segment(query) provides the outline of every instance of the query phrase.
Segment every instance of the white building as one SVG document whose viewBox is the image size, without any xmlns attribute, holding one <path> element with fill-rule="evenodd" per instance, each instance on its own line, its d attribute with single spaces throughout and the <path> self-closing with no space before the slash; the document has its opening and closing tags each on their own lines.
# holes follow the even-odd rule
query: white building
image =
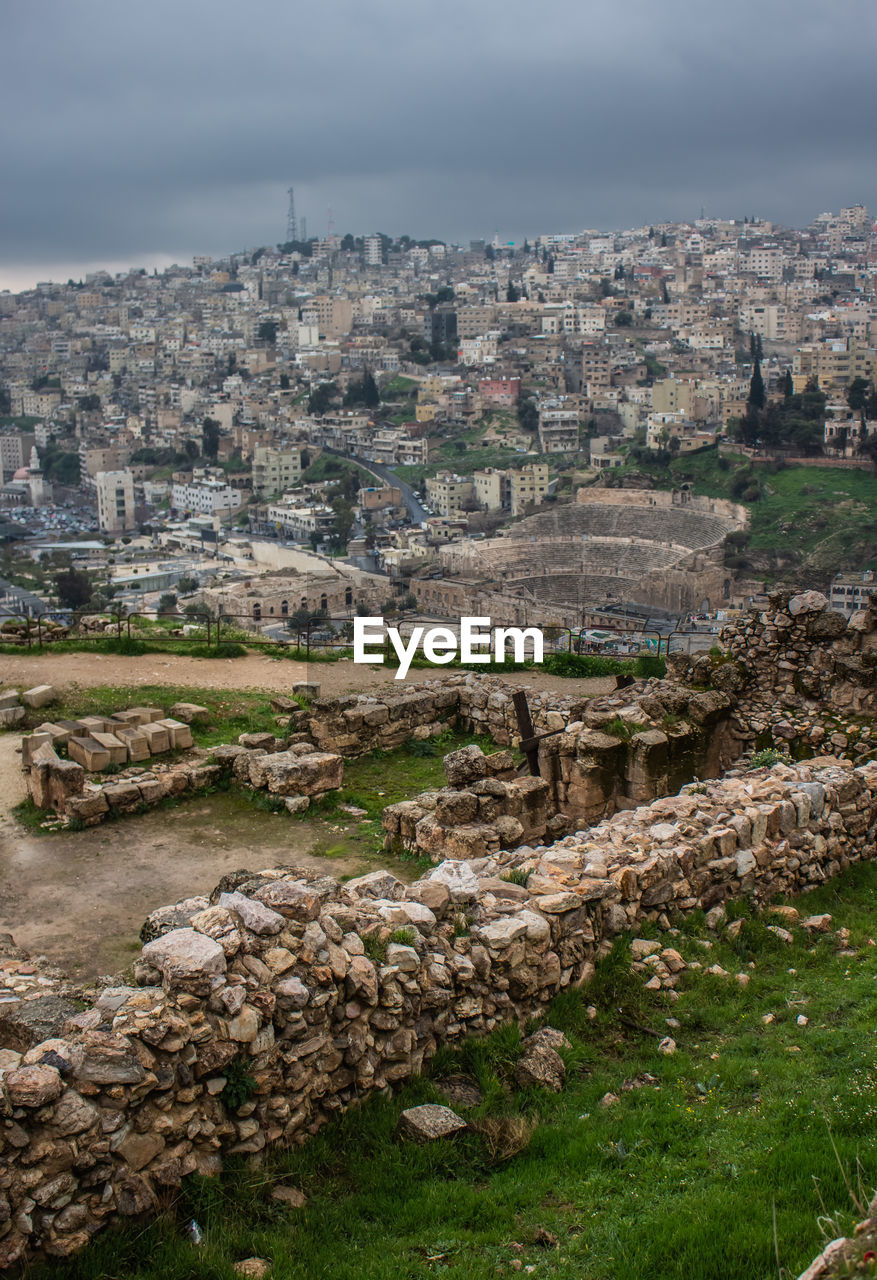
<svg viewBox="0 0 877 1280">
<path fill-rule="evenodd" d="M 175 512 L 183 514 L 226 515 L 236 511 L 242 504 L 243 500 L 241 492 L 218 480 L 208 479 L 174 484 L 171 493 L 171 506 Z"/>
</svg>

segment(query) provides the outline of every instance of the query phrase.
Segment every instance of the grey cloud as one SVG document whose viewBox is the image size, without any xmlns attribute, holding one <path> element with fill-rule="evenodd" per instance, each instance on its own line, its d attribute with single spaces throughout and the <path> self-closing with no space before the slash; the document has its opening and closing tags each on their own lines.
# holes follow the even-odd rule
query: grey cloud
<svg viewBox="0 0 877 1280">
<path fill-rule="evenodd" d="M 104 0 L 36 0 L 5 10 L 6 75 L 0 87 L 2 168 L 0 265 L 222 251 L 277 240 L 283 235 L 286 185 L 295 182 L 299 207 L 314 232 L 324 230 L 327 203 L 335 206 L 338 228 L 467 238 L 499 227 L 508 235 L 695 216 L 702 204 L 715 214 L 755 213 L 799 224 L 821 210 L 858 198 L 877 204 L 877 182 L 867 160 L 873 148 L 874 89 L 870 65 L 877 15 L 868 0 L 836 0 L 831 10 L 815 0 L 744 1 L 721 10 L 686 0 L 558 1 L 538 13 L 520 0 L 479 4 L 338 0 L 329 7 L 259 0 L 245 7 L 222 0 L 126 6 Z"/>
</svg>

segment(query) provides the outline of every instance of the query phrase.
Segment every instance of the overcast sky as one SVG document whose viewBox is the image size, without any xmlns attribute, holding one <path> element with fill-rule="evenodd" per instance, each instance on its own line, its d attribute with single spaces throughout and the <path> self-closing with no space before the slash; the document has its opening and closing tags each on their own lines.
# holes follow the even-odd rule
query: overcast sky
<svg viewBox="0 0 877 1280">
<path fill-rule="evenodd" d="M 163 265 L 202 253 L 218 255 L 285 239 L 288 185 L 311 234 L 325 235 L 330 205 L 337 232 L 402 234 L 452 240 L 624 226 L 707 215 L 758 215 L 800 226 L 822 211 L 862 200 L 877 210 L 875 154 L 877 10 L 874 0 L 698 0 L 554 0 L 539 8 L 530 0 L 311 0 L 147 0 L 4 0 L 0 20 L 0 288 L 78 275 L 96 266 Z"/>
</svg>

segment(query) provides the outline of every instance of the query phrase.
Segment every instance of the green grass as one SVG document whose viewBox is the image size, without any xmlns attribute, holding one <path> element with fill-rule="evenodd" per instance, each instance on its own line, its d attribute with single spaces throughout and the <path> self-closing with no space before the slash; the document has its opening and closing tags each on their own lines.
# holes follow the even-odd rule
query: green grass
<svg viewBox="0 0 877 1280">
<path fill-rule="evenodd" d="M 108 716 L 117 711 L 136 706 L 157 706 L 167 712 L 175 702 L 189 702 L 207 707 L 211 721 L 206 726 L 191 724 L 193 740 L 197 746 L 206 747 L 235 742 L 242 732 L 276 731 L 275 714 L 270 707 L 270 695 L 244 690 L 213 690 L 209 688 L 161 684 L 149 685 L 127 685 L 119 684 L 74 689 L 64 692 L 52 707 L 28 711 L 24 725 L 31 729 L 46 720 L 74 719 L 89 715 Z"/>
<path fill-rule="evenodd" d="M 146 639 L 135 636 L 129 637 L 124 633 L 120 636 L 102 635 L 91 638 L 81 637 L 45 643 L 42 647 L 34 640 L 30 649 L 21 644 L 0 643 L 0 654 L 9 655 L 47 651 L 55 654 L 76 653 L 91 653 L 127 656 L 141 656 L 149 654 L 172 653 L 184 656 L 211 659 L 226 659 L 244 656 L 247 652 L 244 646 L 234 641 L 207 644 L 203 641 L 191 640 L 163 639 L 159 633 Z"/>
<path fill-rule="evenodd" d="M 740 502 L 743 482 L 758 489 L 758 500 L 742 502 L 750 511 L 751 529 L 749 548 L 752 552 L 795 554 L 802 567 L 824 572 L 877 566 L 877 474 L 864 469 L 838 469 L 813 466 L 794 466 L 779 468 L 769 463 L 753 463 L 741 455 L 729 453 L 721 458 L 713 447 L 673 461 L 668 468 L 638 462 L 632 469 L 647 472 L 660 488 L 671 488 L 687 480 L 696 494 L 721 497 Z"/>
<path fill-rule="evenodd" d="M 190 1179 L 158 1222 L 100 1236 L 83 1254 L 34 1271 L 53 1280 L 233 1280 L 232 1262 L 253 1255 L 272 1259 L 277 1280 L 426 1280 L 493 1280 L 515 1260 L 554 1280 L 758 1280 L 799 1274 L 829 1237 L 850 1230 L 854 1216 L 844 1176 L 870 1190 L 877 1179 L 877 1157 L 869 1140 L 877 1110 L 874 1066 L 877 952 L 871 945 L 877 868 L 866 864 L 802 900 L 804 911 L 828 910 L 851 931 L 856 958 L 839 956 L 830 938 L 813 943 L 798 929 L 792 946 L 780 943 L 759 920 L 747 921 L 735 944 L 721 938 L 705 957 L 693 935 L 670 940 L 688 957 L 719 963 L 733 974 L 754 961 L 749 985 L 690 971 L 675 1005 L 644 991 L 641 976 L 631 974 L 624 944 L 617 946 L 588 988 L 558 996 L 547 1019 L 569 1035 L 567 1088 L 559 1095 L 515 1089 L 512 1071 L 521 1046 L 518 1029 L 509 1026 L 454 1055 L 441 1049 L 431 1076 L 415 1080 L 394 1099 L 372 1098 L 297 1150 L 272 1152 L 257 1169 L 233 1164 L 221 1179 Z M 479 1085 L 486 1101 L 466 1114 L 476 1125 L 524 1122 L 521 1153 L 507 1160 L 484 1132 L 471 1131 L 458 1140 L 420 1147 L 398 1141 L 395 1129 L 401 1107 L 442 1099 L 435 1080 L 459 1070 Z M 660 1029 L 668 1013 L 679 1019 L 676 1055 L 661 1056 L 654 1038 L 631 1031 L 619 1019 L 619 1008 L 628 1019 Z M 306 1207 L 291 1213 L 269 1198 L 273 1186 L 295 1184 L 309 1197 Z M 184 1239 L 185 1224 L 193 1217 L 205 1234 L 197 1249 Z M 647 1071 L 656 1083 L 624 1091 L 623 1084 Z M 539 1245 L 540 1231 L 554 1233 L 558 1246 Z M 605 1109 L 599 1101 L 610 1090 L 619 1100 Z M 768 1027 L 760 1019 L 769 1011 L 777 1020 Z M 795 1024 L 802 1009 L 810 1024 Z"/>
<path fill-rule="evenodd" d="M 387 401 L 398 395 L 407 395 L 408 392 L 419 385 L 417 381 L 403 375 L 397 375 L 382 387 L 381 393 L 382 401 Z"/>
</svg>

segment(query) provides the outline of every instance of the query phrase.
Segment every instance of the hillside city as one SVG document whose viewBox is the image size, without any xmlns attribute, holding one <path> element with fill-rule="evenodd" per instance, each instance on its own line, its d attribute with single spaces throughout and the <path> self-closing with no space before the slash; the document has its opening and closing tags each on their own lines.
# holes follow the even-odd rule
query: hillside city
<svg viewBox="0 0 877 1280">
<path fill-rule="evenodd" d="M 749 216 L 459 244 L 368 234 L 307 238 L 290 194 L 286 241 L 183 266 L 92 275 L 0 295 L 0 1269 L 48 1280 L 188 1280 L 242 1276 L 265 1280 L 485 1280 L 518 1273 L 557 1280 L 753 1280 L 877 1275 L 877 1174 L 873 1037 L 877 1012 L 877 222 L 857 203 L 796 230 Z"/>
<path fill-rule="evenodd" d="M 305 239 L 148 273 L 144 269 L 0 294 L 1 578 L 7 616 L 106 608 L 217 615 L 277 639 L 309 619 L 413 608 L 440 618 L 493 602 L 497 618 L 628 628 L 745 608 L 776 580 L 831 586 L 833 606 L 852 612 L 872 590 L 877 527 L 871 519 L 877 436 L 877 234 L 866 207 L 855 204 L 794 230 L 759 219 L 715 219 L 541 237 L 519 245 L 474 240 L 467 247 L 379 234 Z M 657 490 L 723 499 L 722 523 L 692 542 L 667 523 L 663 554 L 647 555 L 649 532 L 629 516 L 612 532 L 597 522 L 569 524 L 590 489 L 610 503 Z M 545 589 L 505 555 L 511 537 L 539 543 L 559 534 L 592 544 L 576 576 L 552 587 L 552 557 L 532 553 Z M 831 482 L 814 517 L 784 511 L 773 473 Z M 682 569 L 699 569 L 683 586 L 667 584 Z M 707 546 L 713 547 L 711 576 L 702 576 Z"/>
</svg>

